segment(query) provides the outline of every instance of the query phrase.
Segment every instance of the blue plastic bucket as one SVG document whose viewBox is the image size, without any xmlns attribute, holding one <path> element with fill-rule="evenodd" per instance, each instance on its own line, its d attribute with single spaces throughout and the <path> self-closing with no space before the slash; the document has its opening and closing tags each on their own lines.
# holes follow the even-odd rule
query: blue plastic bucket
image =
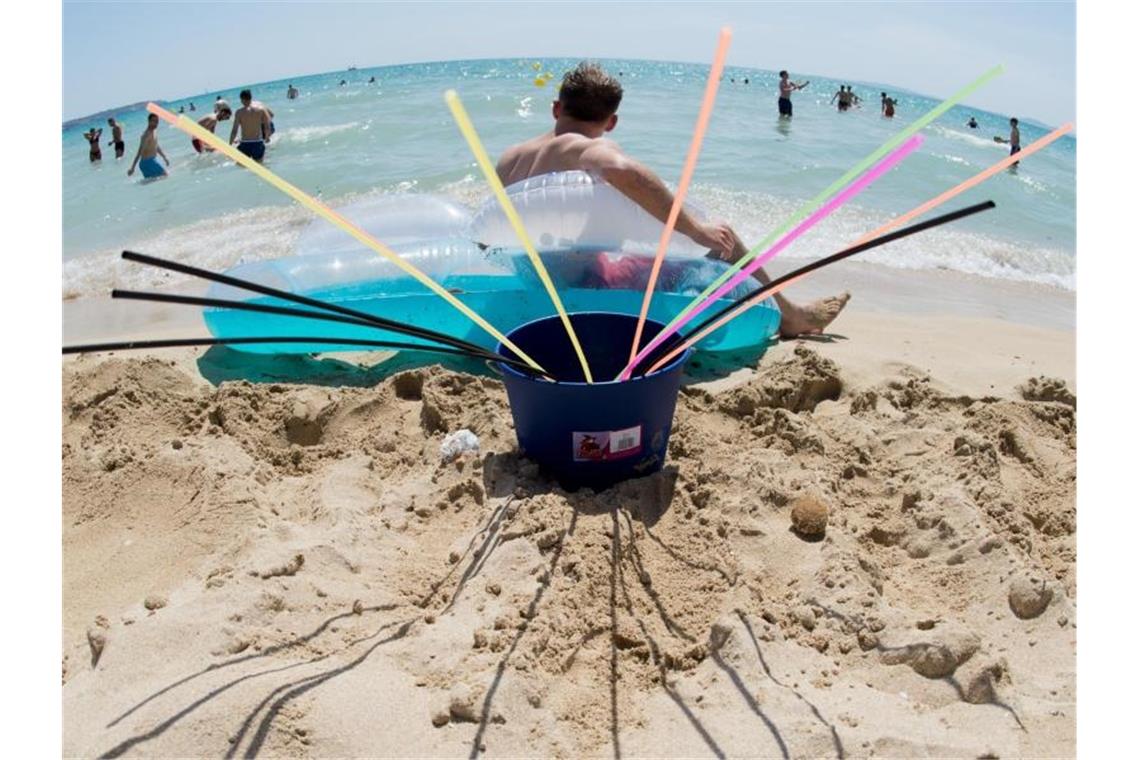
<svg viewBox="0 0 1140 760">
<path fill-rule="evenodd" d="M 582 312 L 569 315 L 596 382 L 588 385 L 560 318 L 555 315 L 530 322 L 511 331 L 507 337 L 560 381 L 556 382 L 530 376 L 507 365 L 498 365 L 502 371 L 521 452 L 569 490 L 584 486 L 599 490 L 624 480 L 651 474 L 663 466 L 684 363 L 692 353 L 690 349 L 656 372 L 624 382 L 612 382 L 627 363 L 638 317 L 604 312 Z M 646 320 L 643 332 L 643 346 L 665 327 L 662 323 Z M 515 356 L 500 343 L 496 350 L 503 356 Z"/>
</svg>

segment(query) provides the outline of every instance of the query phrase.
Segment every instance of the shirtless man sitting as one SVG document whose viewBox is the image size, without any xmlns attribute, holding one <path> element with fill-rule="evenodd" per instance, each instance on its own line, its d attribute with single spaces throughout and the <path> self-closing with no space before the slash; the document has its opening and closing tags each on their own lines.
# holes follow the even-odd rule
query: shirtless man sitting
<svg viewBox="0 0 1140 760">
<path fill-rule="evenodd" d="M 241 139 L 237 147 L 240 152 L 260 163 L 265 153 L 266 144 L 271 140 L 270 114 L 262 104 L 253 101 L 251 91 L 246 89 L 239 94 L 242 106 L 234 115 L 234 122 L 229 140 L 232 146 L 240 128 Z"/>
<path fill-rule="evenodd" d="M 673 193 L 651 170 L 623 153 L 617 144 L 603 136 L 617 125 L 617 110 L 623 94 L 621 84 L 597 65 L 584 62 L 565 75 L 552 111 L 555 122 L 553 130 L 506 150 L 498 163 L 497 172 L 504 186 L 550 172 L 583 170 L 603 179 L 663 223 L 667 220 L 674 198 Z M 803 305 L 794 304 L 779 294 L 774 297 L 782 313 L 780 331 L 783 337 L 821 333 L 836 317 L 849 299 L 848 293 Z M 676 222 L 676 230 L 710 250 L 709 256 L 733 263 L 748 253 L 748 249 L 727 223 L 699 223 L 683 208 Z M 752 275 L 765 284 L 771 280 L 761 268 Z"/>
</svg>

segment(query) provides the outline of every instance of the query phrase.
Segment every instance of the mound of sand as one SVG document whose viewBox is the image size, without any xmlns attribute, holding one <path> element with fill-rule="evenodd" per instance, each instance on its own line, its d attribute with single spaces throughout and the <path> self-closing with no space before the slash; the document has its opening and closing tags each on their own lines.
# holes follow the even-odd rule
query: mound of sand
<svg viewBox="0 0 1140 760">
<path fill-rule="evenodd" d="M 627 754 L 809 756 L 1074 754 L 1075 397 L 1057 381 L 1029 383 L 1021 398 L 973 398 L 944 392 L 932 378 L 905 368 L 873 384 L 851 387 L 837 364 L 802 346 L 728 393 L 683 390 L 664 471 L 599 493 L 562 491 L 516 454 L 510 414 L 500 382 L 434 368 L 405 372 L 369 389 L 230 382 L 215 388 L 159 359 L 84 359 L 65 366 L 64 449 L 65 631 L 65 754 L 539 755 Z M 791 529 L 792 504 L 810 494 L 831 509 L 822 540 Z M 481 437 L 481 454 L 441 465 L 438 446 L 446 434 L 466 427 Z"/>
</svg>

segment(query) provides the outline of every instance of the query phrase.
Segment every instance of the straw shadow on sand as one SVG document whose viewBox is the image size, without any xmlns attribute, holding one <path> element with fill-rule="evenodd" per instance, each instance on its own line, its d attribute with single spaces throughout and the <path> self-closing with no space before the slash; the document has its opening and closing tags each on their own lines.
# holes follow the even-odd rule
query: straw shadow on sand
<svg viewBox="0 0 1140 760">
<path fill-rule="evenodd" d="M 379 647 L 406 635 L 413 621 L 409 620 L 402 623 L 391 622 L 381 625 L 370 635 L 350 642 L 335 651 L 299 662 L 245 674 L 214 688 L 155 725 L 151 729 L 127 738 L 100 756 L 106 758 L 120 757 L 140 744 L 153 740 L 204 705 L 237 685 L 252 679 L 320 662 L 347 651 L 359 644 L 374 639 L 386 630 L 398 625 L 396 632 L 376 642 L 361 655 L 346 665 L 293 681 L 276 688 L 250 712 L 233 741 L 227 757 L 233 756 L 254 718 L 273 697 L 284 690 L 293 688 L 273 703 L 259 725 L 258 731 L 246 754 L 253 757 L 266 736 L 274 718 L 287 702 L 305 691 L 357 666 Z M 107 725 L 111 728 L 155 699 L 206 674 L 253 660 L 270 656 L 278 652 L 303 645 L 327 630 L 335 622 L 357 613 L 351 612 L 333 616 L 309 633 L 255 654 L 234 658 L 208 667 L 161 689 L 135 705 Z M 382 606 L 367 608 L 361 612 L 386 611 L 392 607 Z"/>
</svg>

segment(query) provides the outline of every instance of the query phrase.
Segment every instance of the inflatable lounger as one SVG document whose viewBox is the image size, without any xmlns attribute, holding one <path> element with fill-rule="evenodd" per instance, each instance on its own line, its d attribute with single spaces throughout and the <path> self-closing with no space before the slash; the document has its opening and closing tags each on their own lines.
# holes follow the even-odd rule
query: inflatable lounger
<svg viewBox="0 0 1140 760">
<path fill-rule="evenodd" d="M 611 187 L 579 171 L 535 177 L 507 188 L 567 310 L 639 314 L 662 224 Z M 340 208 L 341 213 L 448 289 L 505 334 L 525 322 L 555 313 L 552 303 L 501 211 L 490 201 L 473 216 L 444 198 L 406 195 L 372 198 Z M 302 234 L 293 257 L 237 265 L 227 274 L 394 320 L 450 334 L 493 350 L 496 340 L 384 258 L 326 222 L 317 221 Z M 705 257 L 705 251 L 677 233 L 665 258 L 648 316 L 666 323 L 730 265 Z M 375 328 L 224 309 L 204 309 L 205 323 L 213 336 L 223 338 L 278 334 L 423 341 Z M 769 299 L 698 343 L 703 351 L 732 351 L 764 345 L 779 327 L 779 312 Z M 336 350 L 325 343 L 243 345 L 234 349 L 263 353 L 306 353 Z M 227 286 L 212 285 L 209 296 L 287 306 L 278 299 L 259 297 Z M 750 280 L 725 297 L 725 304 L 759 286 Z"/>
</svg>

